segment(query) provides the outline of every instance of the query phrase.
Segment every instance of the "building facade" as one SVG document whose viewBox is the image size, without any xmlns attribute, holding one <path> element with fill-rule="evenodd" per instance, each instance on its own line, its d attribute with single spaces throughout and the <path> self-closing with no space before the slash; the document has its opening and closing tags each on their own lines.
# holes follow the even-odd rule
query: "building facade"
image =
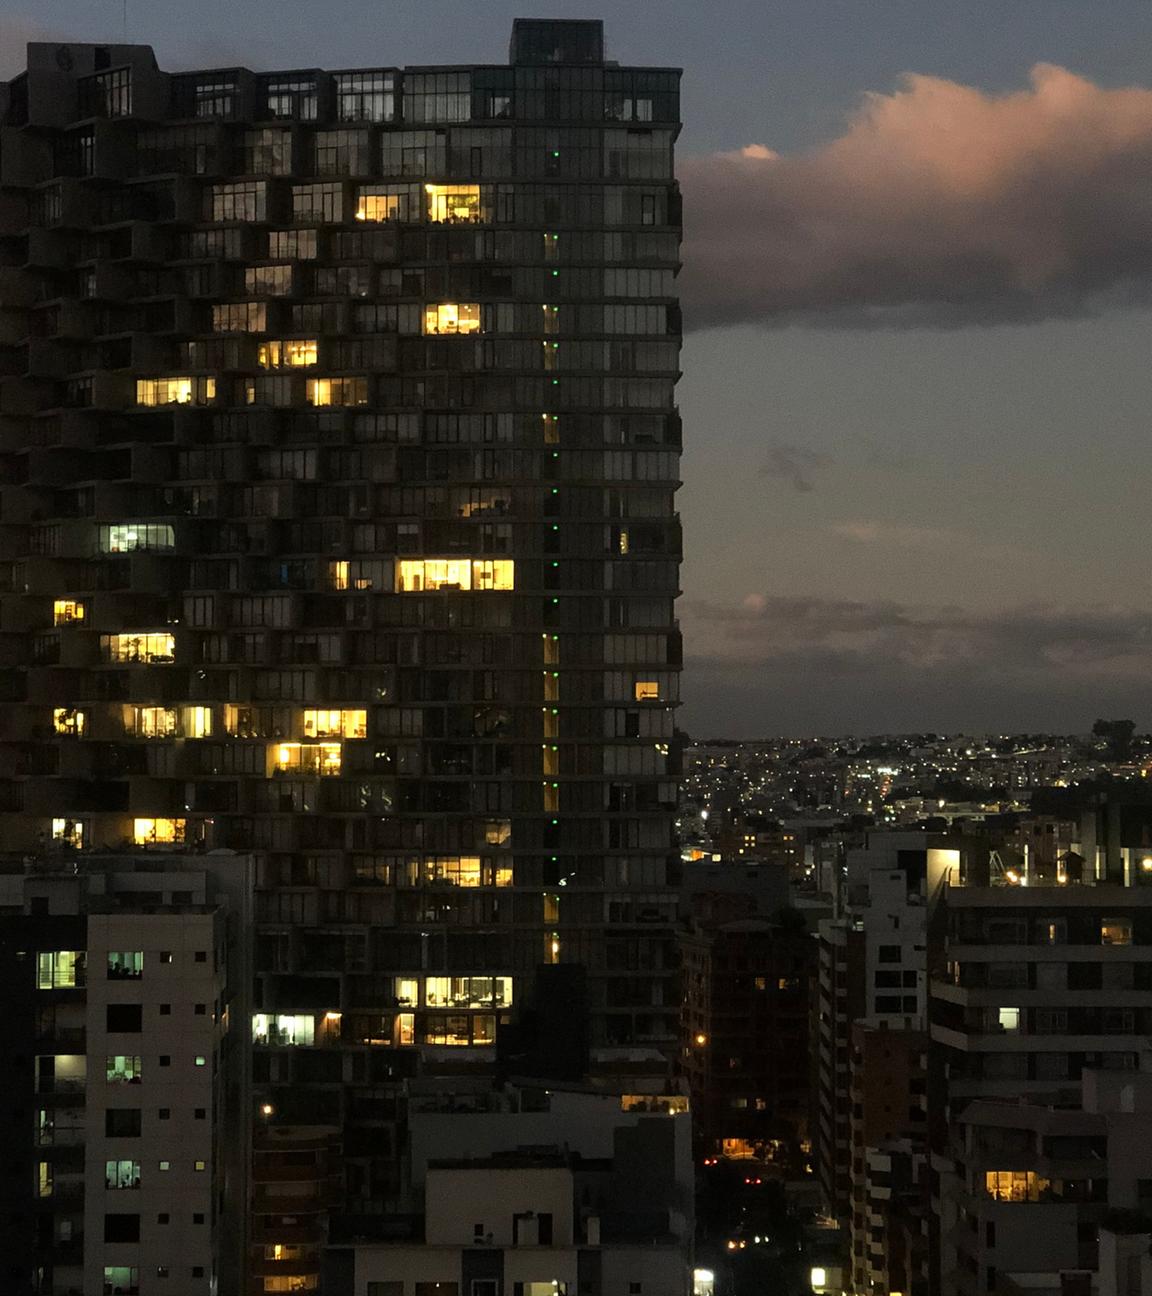
<svg viewBox="0 0 1152 1296">
<path fill-rule="evenodd" d="M 247 1186 L 245 1074 L 249 1051 L 244 1024 L 248 991 L 244 978 L 247 924 L 243 887 L 251 866 L 240 857 L 230 859 L 225 891 L 212 874 L 187 861 L 168 871 L 122 859 L 93 859 L 84 869 L 38 866 L 28 873 L 0 873 L 0 981 L 9 1033 L 3 1072 L 10 1173 L 4 1176 L 0 1235 L 5 1291 L 17 1296 L 64 1296 L 161 1291 L 186 1296 L 236 1289 L 239 1282 Z"/>
<path fill-rule="evenodd" d="M 571 976 L 569 1002 L 602 1066 L 638 1047 L 671 1057 L 677 1040 L 672 840 L 679 759 L 672 728 L 682 650 L 672 607 L 678 584 L 678 192 L 673 173 L 679 73 L 607 63 L 600 23 L 517 21 L 508 65 L 255 73 L 242 68 L 168 74 L 145 46 L 30 44 L 27 71 L 0 90 L 0 739 L 0 848 L 71 855 L 114 847 L 244 850 L 258 860 L 253 1044 L 256 1109 L 288 1127 L 337 1129 L 344 1171 L 335 1211 L 364 1219 L 400 1191 L 392 1088 L 407 1074 L 494 1067 L 497 1035 L 532 998 L 539 968 Z"/>
<path fill-rule="evenodd" d="M 1089 1284 L 1104 1269 L 1102 1239 L 1110 1220 L 1123 1235 L 1133 1230 L 1111 1218 L 1116 1211 L 1146 1213 L 1152 1202 L 1152 1181 L 1141 1170 L 1151 1062 L 1147 1041 L 1152 1025 L 1152 980 L 1146 952 L 1152 938 L 1152 815 L 1145 793 L 1116 793 L 1085 808 L 1074 836 L 1064 829 L 1053 849 L 1021 852 L 1017 867 L 999 869 L 994 855 L 985 867 L 953 870 L 939 892 L 933 927 L 930 1008 L 929 1100 L 934 1190 L 939 1210 L 935 1260 L 942 1294 L 1057 1289 L 1070 1274 Z"/>
</svg>

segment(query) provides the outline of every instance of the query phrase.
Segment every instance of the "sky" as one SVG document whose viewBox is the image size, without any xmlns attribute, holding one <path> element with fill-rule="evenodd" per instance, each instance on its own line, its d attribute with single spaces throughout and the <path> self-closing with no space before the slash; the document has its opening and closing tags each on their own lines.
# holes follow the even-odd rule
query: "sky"
<svg viewBox="0 0 1152 1296">
<path fill-rule="evenodd" d="M 312 6 L 288 0 L 50 0 L 0 0 L 0 76 L 17 70 L 24 38 L 123 39 L 154 44 L 163 66 L 335 66 L 504 61 L 513 16 L 603 17 L 611 56 L 625 63 L 684 66 L 683 132 L 678 146 L 685 205 L 684 485 L 678 499 L 684 522 L 685 727 L 694 737 L 935 731 L 1087 730 L 1098 715 L 1128 716 L 1152 728 L 1152 603 L 1147 560 L 1152 470 L 1152 368 L 1148 363 L 1152 262 L 1152 5 L 1134 0 L 648 0 L 638 5 L 490 0 L 331 0 Z"/>
</svg>

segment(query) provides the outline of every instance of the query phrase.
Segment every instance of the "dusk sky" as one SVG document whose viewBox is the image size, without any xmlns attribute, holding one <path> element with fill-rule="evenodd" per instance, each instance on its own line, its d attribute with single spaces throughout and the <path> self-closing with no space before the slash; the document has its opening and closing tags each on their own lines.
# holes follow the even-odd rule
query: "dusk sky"
<svg viewBox="0 0 1152 1296">
<path fill-rule="evenodd" d="M 1097 715 L 1127 716 L 1152 727 L 1152 595 L 1147 540 L 1152 512 L 1152 7 L 1142 0 L 655 0 L 629 6 L 519 0 L 331 0 L 310 6 L 293 0 L 128 0 L 128 39 L 154 45 L 163 66 L 344 67 L 504 60 L 513 16 L 604 17 L 610 55 L 622 62 L 684 66 L 684 129 L 679 146 L 685 201 L 684 489 L 686 683 L 682 724 L 695 736 L 871 732 L 925 729 L 1086 731 Z M 25 39 L 123 40 L 122 0 L 0 1 L 0 77 L 19 69 Z"/>
</svg>

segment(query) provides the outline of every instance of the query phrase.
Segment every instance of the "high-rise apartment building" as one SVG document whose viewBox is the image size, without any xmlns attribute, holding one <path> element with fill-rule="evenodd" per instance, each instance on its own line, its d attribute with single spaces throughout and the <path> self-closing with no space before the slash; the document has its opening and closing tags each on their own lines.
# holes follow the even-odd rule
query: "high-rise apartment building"
<svg viewBox="0 0 1152 1296">
<path fill-rule="evenodd" d="M 494 1067 L 497 1035 L 537 993 L 541 969 L 601 1068 L 674 1050 L 678 1019 L 670 874 L 678 760 L 673 728 L 681 653 L 674 611 L 681 537 L 674 504 L 681 432 L 677 413 L 679 196 L 673 174 L 679 73 L 606 62 L 599 22 L 517 21 L 507 66 L 164 73 L 147 46 L 30 44 L 27 71 L 0 89 L 0 489 L 0 848 L 24 853 L 229 848 L 257 857 L 254 1074 L 262 1118 L 317 1130 L 344 1155 L 336 1212 L 362 1217 L 380 1210 L 398 1188 L 392 1085 L 418 1071 Z"/>
</svg>

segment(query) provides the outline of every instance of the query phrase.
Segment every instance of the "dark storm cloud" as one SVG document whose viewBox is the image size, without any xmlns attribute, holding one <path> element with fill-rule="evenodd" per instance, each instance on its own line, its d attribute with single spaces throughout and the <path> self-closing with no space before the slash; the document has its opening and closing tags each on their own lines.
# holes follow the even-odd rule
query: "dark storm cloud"
<svg viewBox="0 0 1152 1296">
<path fill-rule="evenodd" d="M 890 731 L 902 728 L 1088 728 L 1096 714 L 1112 709 L 1148 724 L 1152 690 L 1152 612 L 1034 606 L 992 614 L 951 607 L 918 607 L 898 603 L 750 595 L 737 607 L 686 599 L 681 608 L 687 643 L 695 650 L 688 662 L 685 722 L 694 733 L 838 732 L 863 727 Z M 709 696 L 707 711 L 693 704 L 696 688 Z"/>
<path fill-rule="evenodd" d="M 783 481 L 798 492 L 809 493 L 815 489 L 815 472 L 828 464 L 829 458 L 826 454 L 790 444 L 777 442 L 769 446 L 766 458 L 759 471 L 761 477 Z"/>
<path fill-rule="evenodd" d="M 680 168 L 685 197 L 686 240 L 681 281 L 687 326 L 799 323 L 856 326 L 944 326 L 1077 315 L 1145 297 L 1152 282 L 1152 89 L 1105 89 L 1060 68 L 1040 64 L 1033 70 L 1030 89 L 998 97 L 942 79 L 911 75 L 894 94 L 869 96 L 842 136 L 805 155 L 782 157 L 762 147 L 686 160 Z"/>
</svg>

